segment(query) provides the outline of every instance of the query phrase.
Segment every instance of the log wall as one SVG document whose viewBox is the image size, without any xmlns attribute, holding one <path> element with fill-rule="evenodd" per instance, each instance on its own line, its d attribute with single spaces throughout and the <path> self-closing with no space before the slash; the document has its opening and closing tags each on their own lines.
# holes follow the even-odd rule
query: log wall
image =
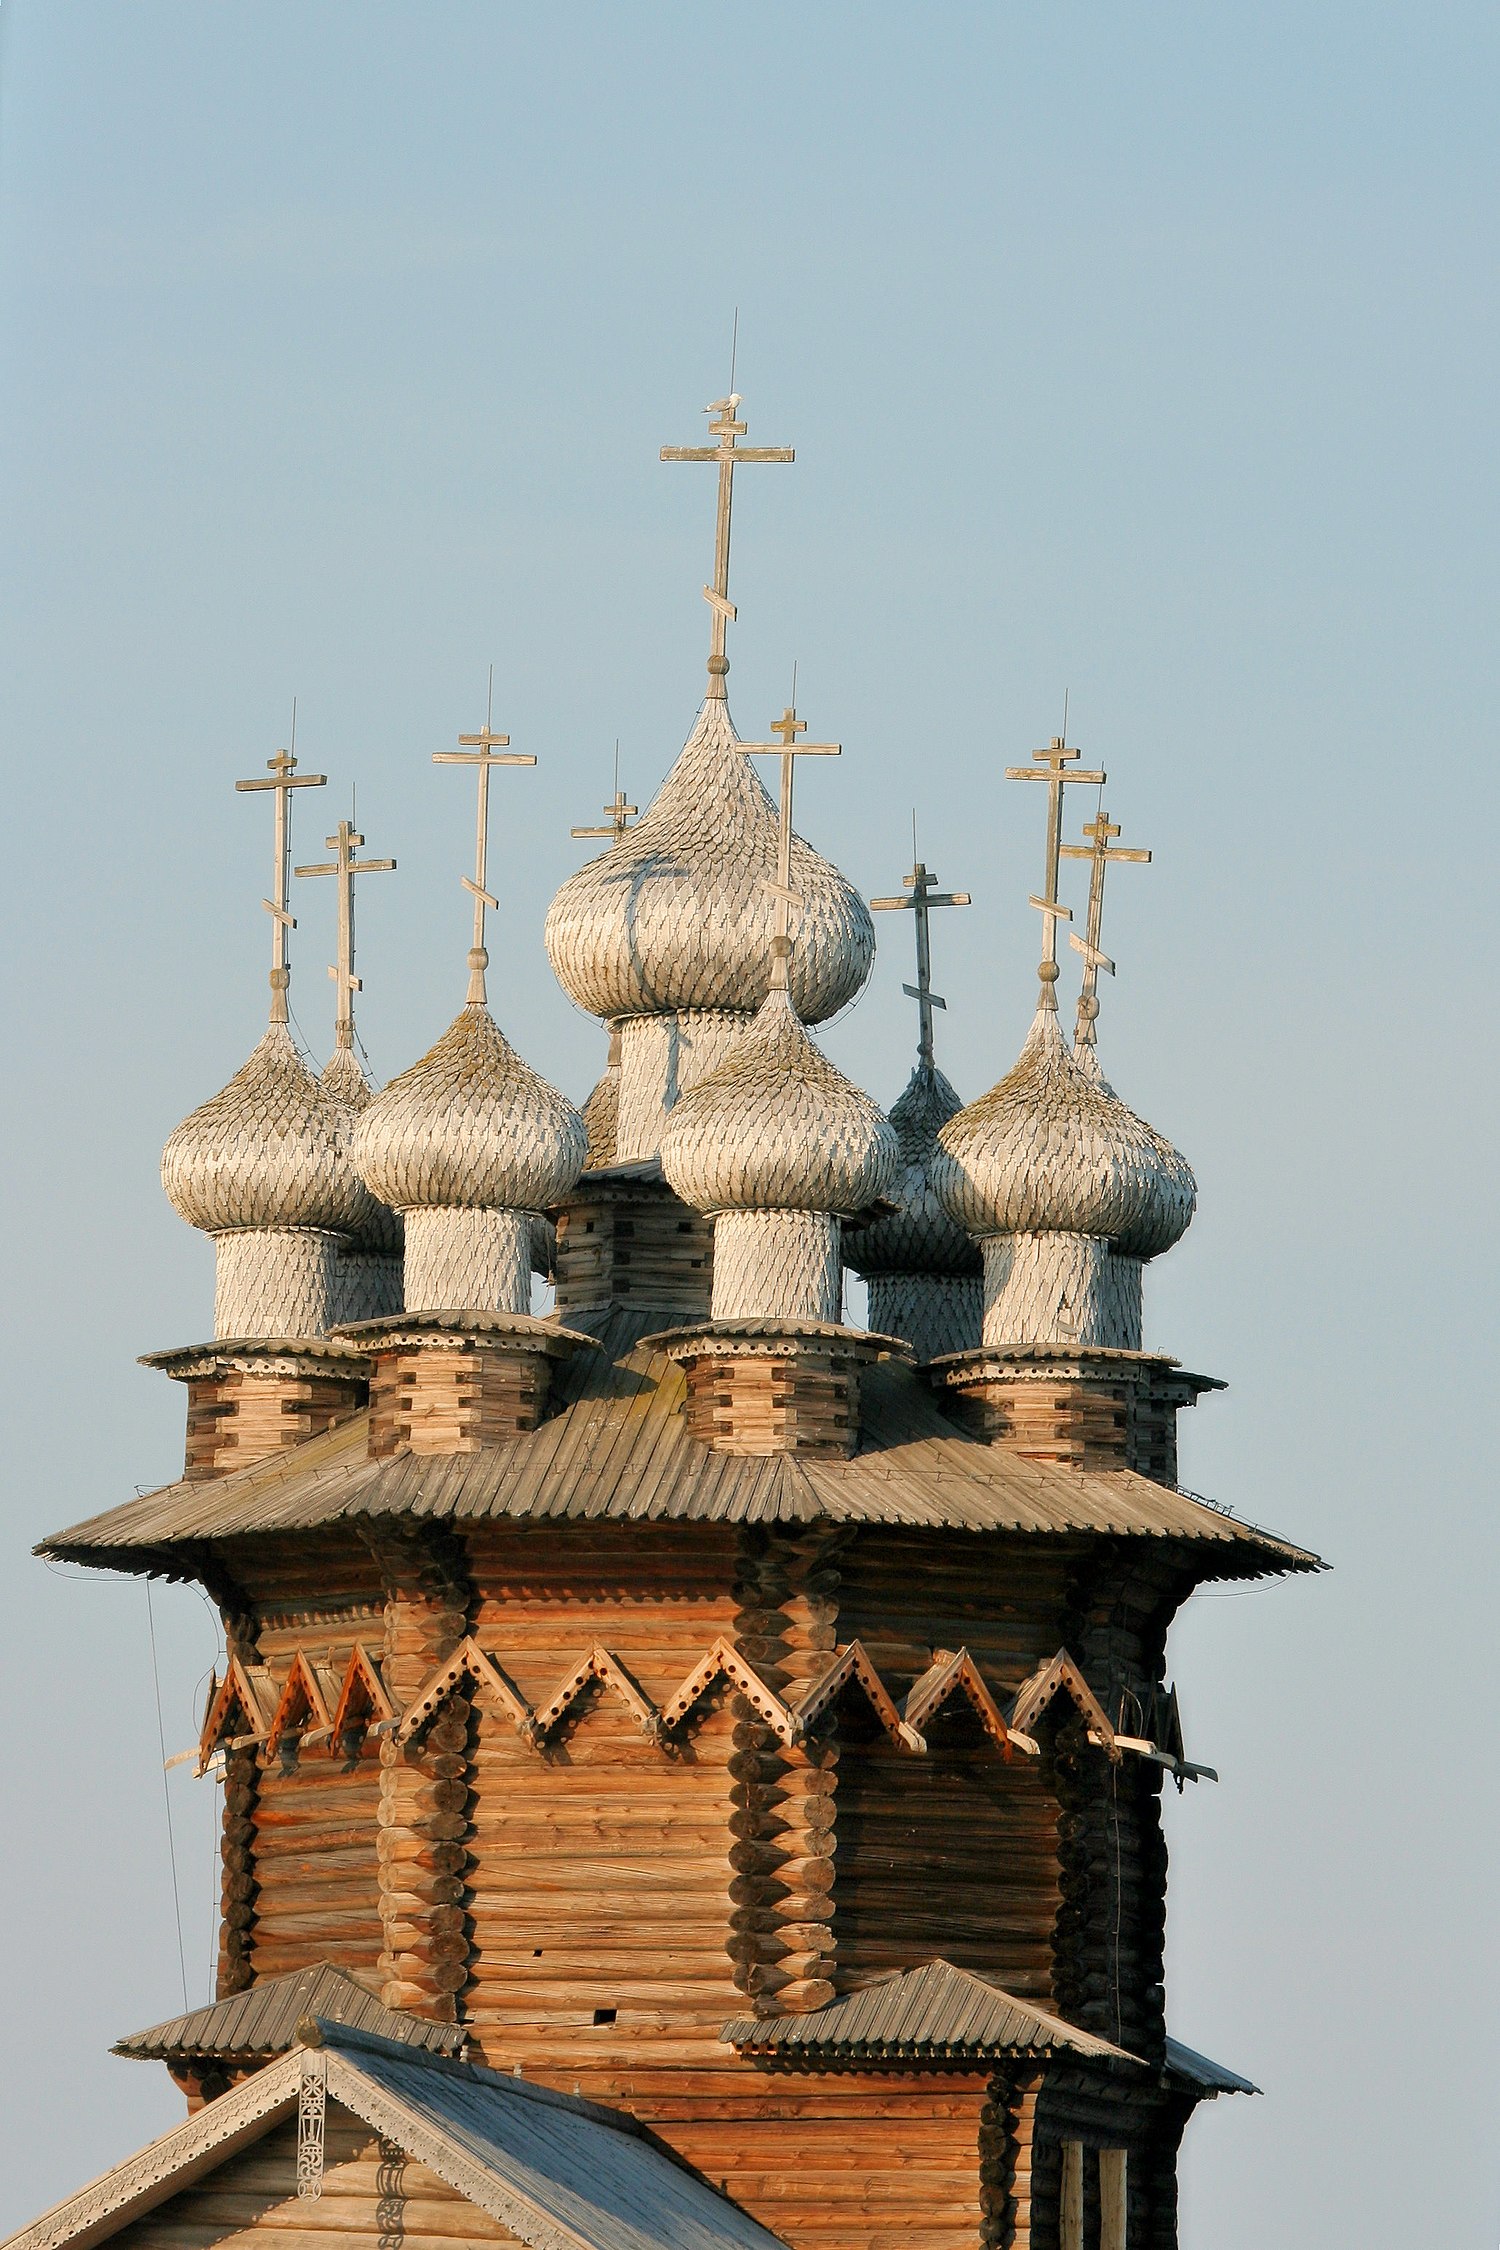
<svg viewBox="0 0 1500 2250">
<path fill-rule="evenodd" d="M 468 1894 L 474 1942 L 462 2011 L 487 2057 L 608 2097 L 650 2071 L 691 2063 L 714 2070 L 730 2061 L 716 2034 L 741 2003 L 730 1964 L 731 1761 L 737 1724 L 725 1690 L 716 1691 L 665 1745 L 650 1741 L 629 1709 L 606 1687 L 594 1683 L 540 1749 L 523 1741 L 505 1717 L 486 1708 L 474 1728 Z M 596 1642 L 606 1647 L 653 1702 L 663 1705 L 715 1639 L 734 1630 L 730 1533 L 710 1527 L 564 1527 L 545 1539 L 501 1528 L 471 1532 L 469 1561 L 479 1588 L 474 1635 L 533 1706 L 543 1706 Z"/>
<path fill-rule="evenodd" d="M 936 1955 L 997 1978 L 1007 1991 L 1047 2006 L 1053 1999 L 1052 1938 L 1061 1899 L 1057 1794 L 1044 1764 L 1017 1754 L 1007 1764 L 964 1705 L 954 1701 L 924 1725 L 929 1754 L 910 1757 L 868 1722 L 857 1752 L 846 1744 L 840 1762 L 835 1928 L 838 1983 L 846 1990 Z M 980 1544 L 867 1533 L 845 1553 L 839 1599 L 839 1640 L 860 1639 L 892 1693 L 900 1696 L 927 1667 L 935 1649 L 967 1646 L 995 1692 L 1016 1686 L 1058 1648 L 1075 1554 L 1064 1541 L 985 1552 Z M 858 1719 L 852 1710 L 843 1721 L 846 1738 Z"/>
</svg>

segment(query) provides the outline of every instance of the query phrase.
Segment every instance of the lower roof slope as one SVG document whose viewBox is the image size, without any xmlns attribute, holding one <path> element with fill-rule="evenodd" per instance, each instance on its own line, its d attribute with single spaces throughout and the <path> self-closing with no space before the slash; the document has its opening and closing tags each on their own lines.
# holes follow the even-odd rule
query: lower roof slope
<svg viewBox="0 0 1500 2250">
<path fill-rule="evenodd" d="M 3 2250 L 87 2250 L 197 2181 L 297 2112 L 300 2089 L 309 2067 L 326 2074 L 327 2095 L 514 2233 L 529 2250 L 785 2250 L 777 2238 L 646 2133 L 629 2115 L 320 2020 L 303 2046 L 268 2065 L 139 2153 L 11 2237 Z"/>
<path fill-rule="evenodd" d="M 773 1523 L 849 1523 L 1033 1535 L 1077 1534 L 1172 1540 L 1192 1549 L 1196 1576 L 1244 1578 L 1319 1567 L 1314 1555 L 1132 1471 L 1086 1472 L 1030 1459 L 972 1437 L 946 1419 L 916 1369 L 892 1357 L 861 1374 L 861 1441 L 851 1459 L 731 1455 L 713 1451 L 687 1432 L 684 1373 L 647 1340 L 671 1319 L 669 1309 L 612 1307 L 569 1315 L 569 1326 L 596 1335 L 600 1351 L 579 1353 L 560 1374 L 562 1409 L 535 1430 L 470 1455 L 368 1458 L 366 1415 L 358 1415 L 293 1449 L 210 1481 L 180 1481 L 51 1536 L 38 1553 L 126 1570 L 193 1575 L 193 1550 L 221 1539 L 307 1530 L 354 1519 L 707 1521 Z"/>
</svg>

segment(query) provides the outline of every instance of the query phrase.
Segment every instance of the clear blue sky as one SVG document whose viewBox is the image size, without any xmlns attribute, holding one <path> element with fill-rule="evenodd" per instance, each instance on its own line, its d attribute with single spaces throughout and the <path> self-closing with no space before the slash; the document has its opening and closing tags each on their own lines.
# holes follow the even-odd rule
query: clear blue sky
<svg viewBox="0 0 1500 2250">
<path fill-rule="evenodd" d="M 103 2050 L 181 2000 L 145 1592 L 138 1583 L 68 1582 L 27 1558 L 33 1539 L 175 1471 L 183 1396 L 133 1355 L 205 1334 L 211 1254 L 169 1211 L 155 1177 L 165 1133 L 243 1059 L 264 1017 L 266 821 L 230 788 L 281 743 L 294 692 L 307 761 L 336 777 L 297 854 L 314 850 L 355 782 L 370 850 L 400 858 L 362 909 L 363 1034 L 382 1075 L 414 1059 L 462 999 L 469 796 L 428 757 L 481 715 L 486 665 L 497 664 L 497 719 L 541 764 L 498 785 L 496 1008 L 525 1055 L 578 1098 L 597 1072 L 603 1038 L 556 990 L 540 944 L 544 908 L 609 790 L 612 742 L 641 801 L 688 731 L 702 679 L 710 480 L 656 463 L 725 385 L 733 309 L 752 441 L 796 443 L 799 464 L 741 480 L 730 694 L 745 733 L 780 709 L 794 658 L 812 729 L 847 746 L 803 782 L 798 823 L 870 893 L 896 887 L 918 802 L 924 856 L 976 901 L 937 934 L 944 1065 L 971 1095 L 1010 1063 L 1031 1007 L 1039 806 L 1000 774 L 1071 715 L 1119 821 L 1157 860 L 1114 882 L 1101 1047 L 1111 1078 L 1196 1164 L 1202 1215 L 1149 1285 L 1149 1338 L 1233 1386 L 1189 1418 L 1184 1479 L 1329 1555 L 1327 1579 L 1198 1600 L 1173 1633 L 1190 1749 L 1224 1776 L 1170 1807 L 1174 2028 L 1267 2088 L 1194 2123 L 1185 2164 L 1185 2240 L 1203 2250 L 1494 2244 L 1498 2230 L 1493 1387 L 1496 1081 L 1491 1020 L 1495 769 L 1497 16 L 1479 5 L 781 7 L 5 3 L 0 15 L 0 671 L 9 831 L 2 1621 L 5 1971 L 0 2224 L 19 2221 L 178 2114 L 165 2074 Z M 887 1101 L 909 1067 L 903 924 L 830 1051 Z M 190 1742 L 215 1632 L 195 1592 L 155 1595 L 165 1749 Z M 215 1876 L 209 1787 L 170 1780 L 190 1994 L 206 1990 Z M 331 899 L 304 900 L 294 999 L 308 1042 L 327 1052 Z"/>
</svg>

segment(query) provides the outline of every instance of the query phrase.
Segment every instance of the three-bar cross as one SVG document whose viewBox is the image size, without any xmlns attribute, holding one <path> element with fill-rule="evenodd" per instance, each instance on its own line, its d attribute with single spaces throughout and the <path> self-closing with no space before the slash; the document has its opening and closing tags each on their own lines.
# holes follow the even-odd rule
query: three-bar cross
<svg viewBox="0 0 1500 2250">
<path fill-rule="evenodd" d="M 326 785 L 326 775 L 296 773 L 294 704 L 291 749 L 279 750 L 267 763 L 270 777 L 236 781 L 236 792 L 275 791 L 274 847 L 275 863 L 273 897 L 262 902 L 273 919 L 273 963 L 270 976 L 272 1023 L 288 1021 L 287 992 L 290 980 L 287 935 L 297 925 L 289 910 L 290 836 L 290 795 L 293 790 Z"/>
<path fill-rule="evenodd" d="M 297 877 L 334 876 L 337 883 L 338 911 L 338 960 L 328 971 L 336 984 L 336 1046 L 352 1050 L 354 1043 L 353 994 L 363 987 L 354 970 L 355 877 L 376 871 L 395 871 L 396 860 L 360 860 L 355 856 L 366 840 L 354 827 L 352 820 L 341 820 L 335 834 L 324 841 L 336 856 L 331 862 L 295 867 Z"/>
<path fill-rule="evenodd" d="M 1084 827 L 1083 834 L 1090 841 L 1085 845 L 1061 845 L 1061 856 L 1091 861 L 1087 937 L 1081 940 L 1075 932 L 1069 931 L 1070 944 L 1082 954 L 1085 966 L 1078 1008 L 1075 1045 L 1080 1047 L 1094 1043 L 1094 1023 L 1098 1013 L 1097 978 L 1100 969 L 1114 975 L 1115 963 L 1100 950 L 1104 888 L 1107 865 L 1112 861 L 1150 863 L 1150 849 L 1112 848 L 1111 841 L 1122 833 L 1101 807 L 1096 819 Z"/>
<path fill-rule="evenodd" d="M 491 666 L 485 727 L 479 733 L 458 736 L 459 751 L 433 753 L 433 763 L 470 765 L 477 771 L 477 804 L 475 877 L 461 877 L 462 885 L 475 899 L 472 945 L 469 957 L 470 980 L 467 1003 L 483 1005 L 486 1000 L 485 973 L 489 958 L 484 946 L 486 907 L 497 910 L 500 902 L 486 890 L 489 795 L 489 774 L 496 766 L 536 766 L 535 755 L 508 753 L 509 735 L 491 731 L 493 674 Z"/>
<path fill-rule="evenodd" d="M 931 989 L 929 912 L 936 907 L 962 907 L 971 903 L 971 894 L 936 890 L 938 878 L 918 860 L 906 880 L 907 892 L 903 896 L 870 900 L 873 910 L 912 910 L 915 918 L 917 985 L 903 984 L 903 993 L 917 1000 L 919 1008 L 919 1061 L 930 1067 L 934 1064 L 933 1035 L 933 1009 L 946 1009 L 946 1000 Z"/>
<path fill-rule="evenodd" d="M 1056 928 L 1058 920 L 1071 920 L 1071 911 L 1058 903 L 1058 884 L 1061 841 L 1063 790 L 1069 784 L 1103 785 L 1107 777 L 1102 770 L 1067 770 L 1081 755 L 1079 749 L 1067 747 L 1063 737 L 1055 737 L 1046 748 L 1032 752 L 1032 766 L 1006 769 L 1006 778 L 1045 781 L 1049 789 L 1044 891 L 1042 897 L 1032 896 L 1029 902 L 1042 913 L 1044 925 L 1043 957 L 1038 971 L 1042 986 L 1042 1006 L 1056 1009 L 1054 988 L 1058 974 L 1056 955 Z"/>
<path fill-rule="evenodd" d="M 797 738 L 807 732 L 806 723 L 798 719 L 794 706 L 789 704 L 768 730 L 780 739 L 772 743 L 739 743 L 743 755 L 776 755 L 780 761 L 778 866 L 777 879 L 766 885 L 777 901 L 771 989 L 788 989 L 789 909 L 802 900 L 790 887 L 790 863 L 794 769 L 795 758 L 804 755 L 841 755 L 841 744 L 800 742 Z"/>
<path fill-rule="evenodd" d="M 716 462 L 719 472 L 713 585 L 702 590 L 712 612 L 711 649 L 708 661 L 709 695 L 723 699 L 728 662 L 725 650 L 727 624 L 738 614 L 728 598 L 733 475 L 736 466 L 742 463 L 792 462 L 795 458 L 794 448 L 743 447 L 738 444 L 748 425 L 735 417 L 741 396 L 732 393 L 704 410 L 717 418 L 710 425 L 710 433 L 718 442 L 712 447 L 661 447 L 660 457 L 663 462 Z"/>
</svg>

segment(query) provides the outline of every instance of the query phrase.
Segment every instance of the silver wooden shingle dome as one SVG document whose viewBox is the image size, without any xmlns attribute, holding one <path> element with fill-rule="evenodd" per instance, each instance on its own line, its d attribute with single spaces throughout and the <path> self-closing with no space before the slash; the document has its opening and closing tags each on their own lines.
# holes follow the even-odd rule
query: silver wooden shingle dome
<svg viewBox="0 0 1500 2250">
<path fill-rule="evenodd" d="M 681 1098 L 666 1123 L 661 1152 L 664 1174 L 678 1195 L 701 1211 L 763 1210 L 853 1213 L 885 1193 L 900 1163 L 896 1134 L 874 1103 L 827 1061 L 808 1036 L 786 992 L 774 989 L 726 1062 Z"/>
<path fill-rule="evenodd" d="M 215 1337 L 313 1338 L 325 1335 L 339 1311 L 338 1262 L 342 1248 L 374 1214 L 374 1206 L 351 1161 L 352 1113 L 319 1084 L 298 1054 L 286 1022 L 277 1015 L 248 1061 L 221 1092 L 190 1115 L 169 1137 L 160 1166 L 164 1189 L 182 1218 L 215 1238 Z"/>
<path fill-rule="evenodd" d="M 273 1022 L 249 1059 L 222 1090 L 183 1121 L 168 1138 L 160 1165 L 163 1185 L 176 1211 L 194 1227 L 213 1234 L 236 1229 L 301 1228 L 344 1232 L 356 1230 L 369 1213 L 370 1199 L 351 1160 L 348 1112 L 320 1085 L 298 1053 L 286 1023 Z"/>
<path fill-rule="evenodd" d="M 578 1111 L 515 1053 L 481 1000 L 472 998 L 428 1054 L 389 1084 L 366 1108 L 355 1133 L 354 1157 L 370 1190 L 405 1216 L 404 1311 L 529 1311 L 532 1267 L 547 1229 L 538 1215 L 574 1185 L 586 1158 L 587 1132 Z"/>
<path fill-rule="evenodd" d="M 395 1209 L 480 1208 L 531 1211 L 548 1207 L 574 1183 L 583 1165 L 587 1143 L 583 1122 L 571 1104 L 520 1058 L 483 1004 L 469 1003 L 423 1058 L 388 1084 L 359 1118 L 354 1145 L 355 1162 L 371 1193 Z"/>
<path fill-rule="evenodd" d="M 889 1115 L 900 1153 L 900 1169 L 889 1194 L 898 1209 L 856 1230 L 845 1230 L 845 1261 L 865 1277 L 886 1273 L 926 1273 L 938 1275 L 978 1275 L 981 1261 L 973 1239 L 945 1210 L 932 1188 L 930 1169 L 941 1127 L 962 1110 L 961 1098 L 937 1065 L 919 1062 Z"/>
<path fill-rule="evenodd" d="M 940 1131 L 931 1169 L 934 1188 L 946 1211 L 972 1234 L 1068 1233 L 1101 1238 L 1133 1258 L 1154 1258 L 1181 1238 L 1193 1216 L 1197 1188 L 1187 1163 L 1169 1143 L 1122 1103 L 1100 1076 L 1081 1065 L 1061 1036 L 1055 1009 L 1039 1008 L 1017 1063 L 994 1088 L 951 1118 Z"/>
<path fill-rule="evenodd" d="M 549 955 L 561 985 L 582 1008 L 602 1017 L 618 1017 L 690 1011 L 755 1011 L 769 992 L 775 905 L 766 885 L 777 869 L 778 813 L 738 740 L 724 701 L 710 696 L 672 772 L 635 828 L 565 882 L 552 903 L 544 932 Z M 790 883 L 803 902 L 791 911 L 791 996 L 804 1022 L 829 1018 L 859 993 L 874 960 L 873 926 L 863 901 L 841 873 L 799 838 L 793 838 Z"/>
<path fill-rule="evenodd" d="M 337 1259 L 333 1326 L 377 1318 L 400 1310 L 404 1228 L 400 1215 L 364 1189 L 367 1209 L 351 1239 L 341 1246 Z M 320 1085 L 347 1111 L 347 1130 L 351 1146 L 358 1119 L 374 1098 L 374 1091 L 351 1045 L 339 1043 L 321 1075 Z"/>
</svg>

